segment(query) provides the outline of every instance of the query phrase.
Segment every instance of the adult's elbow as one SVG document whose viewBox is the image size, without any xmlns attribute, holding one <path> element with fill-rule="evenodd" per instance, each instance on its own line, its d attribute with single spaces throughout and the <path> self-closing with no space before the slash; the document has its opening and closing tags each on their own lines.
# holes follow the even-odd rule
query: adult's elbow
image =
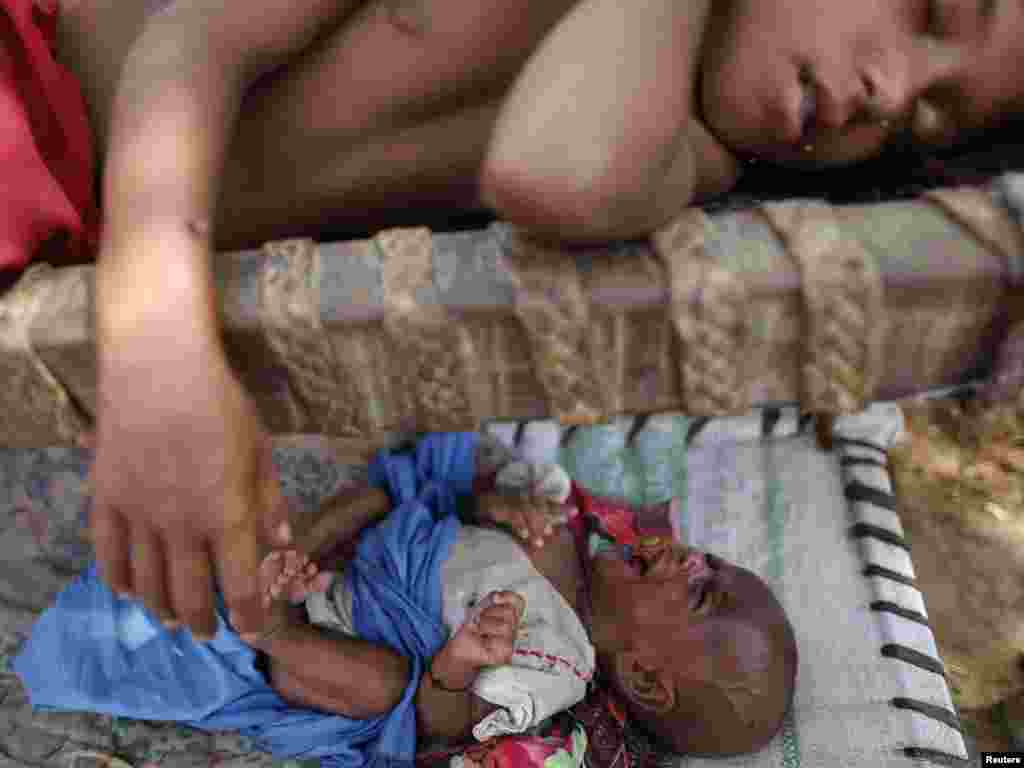
<svg viewBox="0 0 1024 768">
<path fill-rule="evenodd" d="M 663 226 L 689 201 L 689 194 L 683 190 L 668 198 L 662 185 L 635 178 L 625 169 L 611 169 L 586 178 L 572 171 L 555 171 L 533 167 L 517 160 L 491 156 L 484 162 L 480 182 L 482 200 L 501 218 L 536 234 L 566 241 L 593 242 L 643 237 Z"/>
</svg>

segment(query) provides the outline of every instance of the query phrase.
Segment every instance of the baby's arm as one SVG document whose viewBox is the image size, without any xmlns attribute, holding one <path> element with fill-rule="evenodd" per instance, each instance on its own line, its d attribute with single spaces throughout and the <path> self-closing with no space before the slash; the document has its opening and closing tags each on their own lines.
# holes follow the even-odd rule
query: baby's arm
<svg viewBox="0 0 1024 768">
<path fill-rule="evenodd" d="M 475 694 L 470 688 L 484 667 L 507 664 L 512 657 L 519 624 L 525 607 L 524 598 L 513 592 L 492 592 L 485 597 L 476 610 L 455 632 L 446 644 L 432 659 L 418 689 L 416 701 L 418 720 L 423 738 L 456 741 L 468 739 L 474 726 L 498 708 Z"/>
<path fill-rule="evenodd" d="M 244 636 L 245 640 L 268 654 L 270 683 L 284 699 L 294 704 L 357 718 L 373 717 L 389 711 L 399 701 L 408 682 L 409 666 L 406 660 L 390 649 L 306 624 L 300 617 L 301 610 L 279 598 L 275 603 L 283 621 L 279 629 L 264 637 Z M 497 708 L 472 692 L 471 687 L 482 667 L 507 663 L 511 657 L 523 607 L 523 599 L 514 593 L 497 592 L 472 620 L 466 622 L 431 660 L 418 685 L 416 695 L 417 717 L 423 738 L 456 741 L 470 737 L 473 727 Z"/>
<path fill-rule="evenodd" d="M 298 535 L 294 547 L 315 561 L 342 543 L 355 540 L 362 530 L 385 519 L 391 510 L 392 505 L 389 497 L 383 490 L 370 486 L 344 489 L 324 502 L 321 506 L 316 519 L 308 530 Z"/>
<path fill-rule="evenodd" d="M 364 719 L 388 713 L 401 699 L 409 680 L 409 661 L 393 649 L 305 624 L 296 617 L 267 638 L 243 638 L 270 656 L 269 672 L 270 682 L 285 700 L 298 706 L 310 707 L 359 719 Z"/>
<path fill-rule="evenodd" d="M 722 147 L 693 121 L 699 54 L 712 0 L 650 0 L 641 4 L 615 0 L 584 0 L 554 28 L 531 58 L 503 106 L 481 178 L 485 197 L 500 213 L 515 222 L 543 233 L 588 239 L 645 235 L 660 227 L 698 195 L 706 196 L 734 183 L 735 165 Z"/>
</svg>

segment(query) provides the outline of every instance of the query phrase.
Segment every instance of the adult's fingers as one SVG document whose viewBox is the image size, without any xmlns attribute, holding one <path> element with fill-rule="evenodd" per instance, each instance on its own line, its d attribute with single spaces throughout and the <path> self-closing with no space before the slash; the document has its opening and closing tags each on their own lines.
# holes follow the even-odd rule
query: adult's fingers
<svg viewBox="0 0 1024 768">
<path fill-rule="evenodd" d="M 284 547 L 291 544 L 293 533 L 290 520 L 291 508 L 281 489 L 276 466 L 273 460 L 273 443 L 266 434 L 262 433 L 258 443 L 260 473 L 263 479 L 263 514 L 261 518 L 264 540 L 276 547 Z"/>
<path fill-rule="evenodd" d="M 74 438 L 75 446 L 88 451 L 93 451 L 95 446 L 95 432 L 92 430 L 84 430 Z"/>
<path fill-rule="evenodd" d="M 130 533 L 127 523 L 119 513 L 109 505 L 94 503 L 90 516 L 90 534 L 100 574 L 112 591 L 122 594 L 132 592 L 132 575 L 130 563 Z"/>
<path fill-rule="evenodd" d="M 169 574 L 170 592 L 174 615 L 191 629 L 198 640 L 211 639 L 215 633 L 217 624 L 214 609 L 213 577 L 208 549 L 200 539 L 164 541 L 167 551 L 167 566 Z"/>
<path fill-rule="evenodd" d="M 212 553 L 216 566 L 216 573 L 234 628 L 239 634 L 260 632 L 263 628 L 262 624 L 265 613 L 262 603 L 258 574 L 263 559 L 271 550 L 260 541 L 255 523 L 230 531 L 225 531 L 211 543 Z"/>
<path fill-rule="evenodd" d="M 163 540 L 157 532 L 149 526 L 136 524 L 132 527 L 131 541 L 133 590 L 136 596 L 141 599 L 152 613 L 165 623 L 176 618 L 172 609 L 166 576 L 166 560 Z"/>
</svg>

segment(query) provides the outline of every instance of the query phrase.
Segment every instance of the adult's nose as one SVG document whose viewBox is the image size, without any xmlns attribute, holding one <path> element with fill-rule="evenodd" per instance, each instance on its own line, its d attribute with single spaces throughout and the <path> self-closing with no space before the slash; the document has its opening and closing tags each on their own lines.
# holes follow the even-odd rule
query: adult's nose
<svg viewBox="0 0 1024 768">
<path fill-rule="evenodd" d="M 911 100 L 911 90 L 910 79 L 906 66 L 894 62 L 887 65 L 879 63 L 865 66 L 860 74 L 860 111 L 872 119 L 879 121 L 897 119 L 908 111 Z"/>
<path fill-rule="evenodd" d="M 954 80 L 962 66 L 963 52 L 955 44 L 928 38 L 911 39 L 902 50 L 889 52 L 863 64 L 860 70 L 862 111 L 876 120 L 896 120 L 909 116 L 919 100 L 937 87 Z"/>
</svg>

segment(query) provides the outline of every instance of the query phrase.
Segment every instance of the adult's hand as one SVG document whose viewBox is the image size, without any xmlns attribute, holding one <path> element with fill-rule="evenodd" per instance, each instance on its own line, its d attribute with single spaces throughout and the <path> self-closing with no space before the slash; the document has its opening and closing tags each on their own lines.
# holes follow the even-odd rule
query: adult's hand
<svg viewBox="0 0 1024 768">
<path fill-rule="evenodd" d="M 257 568 L 270 548 L 287 543 L 289 534 L 281 529 L 288 516 L 272 460 L 270 441 L 253 404 L 230 369 L 219 343 L 214 312 L 191 311 L 187 293 L 174 290 L 172 278 L 135 305 L 130 324 L 123 322 L 128 293 L 120 287 L 124 273 L 100 281 L 98 404 L 93 473 L 94 503 L 90 527 L 101 574 L 114 591 L 139 597 L 155 615 L 166 621 L 187 624 L 199 638 L 211 637 L 215 631 L 214 586 L 219 584 L 237 630 L 251 632 L 263 629 Z"/>
<path fill-rule="evenodd" d="M 253 406 L 229 368 L 221 346 L 212 271 L 213 229 L 224 157 L 247 88 L 263 75 L 286 64 L 355 7 L 352 0 L 262 0 L 243 14 L 231 3 L 191 2 L 162 3 L 146 20 L 119 66 L 121 74 L 111 108 L 109 139 L 104 166 L 104 227 L 97 268 L 98 397 L 92 535 L 101 572 L 113 588 L 137 595 L 160 617 L 187 623 L 197 635 L 210 635 L 215 629 L 213 586 L 216 578 L 239 632 L 261 631 L 257 567 L 272 545 L 288 543 L 272 533 L 287 517 L 272 463 L 269 440 Z"/>
</svg>

